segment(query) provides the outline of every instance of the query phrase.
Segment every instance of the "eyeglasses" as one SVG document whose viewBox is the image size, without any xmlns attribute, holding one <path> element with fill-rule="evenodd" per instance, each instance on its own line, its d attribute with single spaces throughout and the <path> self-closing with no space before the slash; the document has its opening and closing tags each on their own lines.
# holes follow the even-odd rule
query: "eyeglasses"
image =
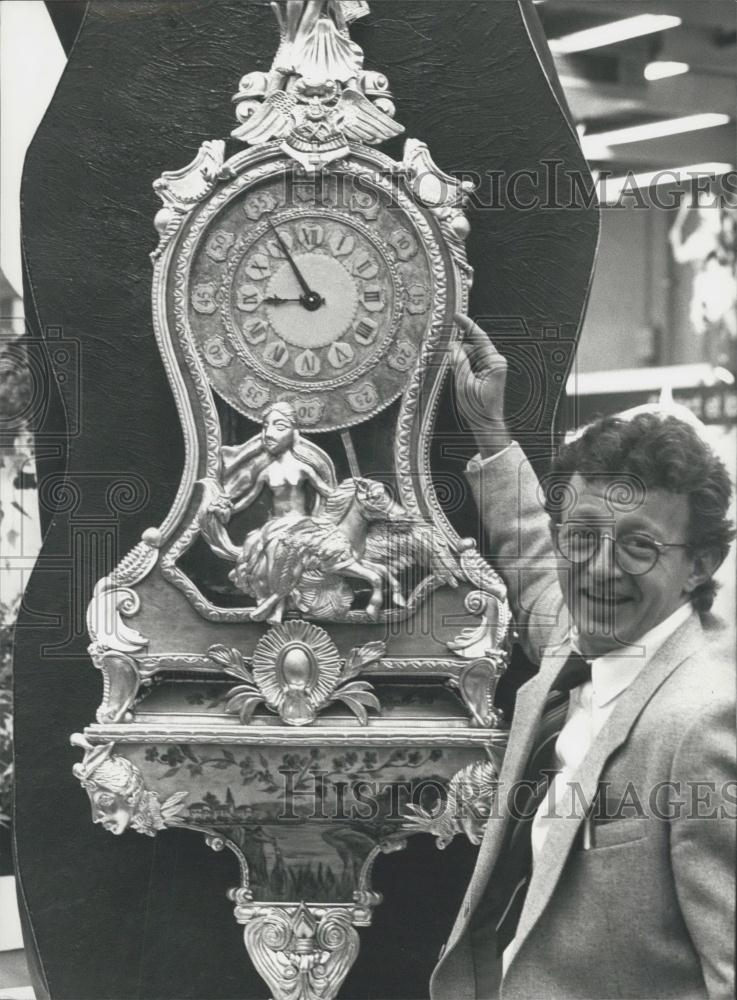
<svg viewBox="0 0 737 1000">
<path fill-rule="evenodd" d="M 569 522 L 556 525 L 556 541 L 559 552 L 565 559 L 573 564 L 580 565 L 588 562 L 597 554 L 604 539 L 609 539 L 613 542 L 615 560 L 620 569 L 629 575 L 642 575 L 650 571 L 656 564 L 664 549 L 672 547 L 688 547 L 688 543 L 666 543 L 658 541 L 644 534 L 633 532 L 617 536 L 600 531 L 594 525 Z"/>
</svg>

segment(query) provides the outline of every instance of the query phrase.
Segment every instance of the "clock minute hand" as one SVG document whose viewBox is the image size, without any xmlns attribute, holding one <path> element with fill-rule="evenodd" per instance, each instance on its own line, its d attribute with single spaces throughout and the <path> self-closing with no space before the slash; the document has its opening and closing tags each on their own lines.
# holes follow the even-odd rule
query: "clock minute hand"
<svg viewBox="0 0 737 1000">
<path fill-rule="evenodd" d="M 286 244 L 279 232 L 270 220 L 268 223 L 274 233 L 288 262 L 296 277 L 304 293 L 299 300 L 303 307 L 311 311 L 315 311 L 322 305 L 324 301 L 320 295 L 311 290 L 304 277 L 299 269 Z"/>
<path fill-rule="evenodd" d="M 309 296 L 313 294 L 302 274 L 296 264 L 285 242 L 279 232 L 270 220 L 268 223 L 274 233 L 288 262 L 290 265 L 305 295 Z"/>
</svg>

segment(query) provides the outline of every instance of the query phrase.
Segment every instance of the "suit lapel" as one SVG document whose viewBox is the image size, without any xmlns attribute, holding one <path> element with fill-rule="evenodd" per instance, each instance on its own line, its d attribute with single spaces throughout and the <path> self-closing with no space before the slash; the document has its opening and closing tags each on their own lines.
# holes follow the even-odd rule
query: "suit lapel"
<svg viewBox="0 0 737 1000">
<path fill-rule="evenodd" d="M 576 776 L 576 780 L 581 789 L 582 801 L 586 803 L 593 801 L 603 769 L 608 759 L 626 740 L 639 715 L 656 692 L 681 663 L 704 644 L 703 631 L 696 615 L 692 615 L 666 642 L 622 696 L 604 727 L 595 739 Z M 580 819 L 562 817 L 552 824 L 535 868 L 516 934 L 517 952 L 547 905 L 556 886 L 581 823 Z"/>
<path fill-rule="evenodd" d="M 484 892 L 497 857 L 510 816 L 511 791 L 524 776 L 527 763 L 533 748 L 543 712 L 551 686 L 557 676 L 561 666 L 571 651 L 570 645 L 566 643 L 548 656 L 540 671 L 517 692 L 514 718 L 499 777 L 498 795 L 499 799 L 497 810 L 489 821 L 480 847 L 477 861 L 462 908 L 450 939 L 455 940 L 464 927 L 463 913 L 466 908 L 468 916 L 478 904 Z"/>
</svg>

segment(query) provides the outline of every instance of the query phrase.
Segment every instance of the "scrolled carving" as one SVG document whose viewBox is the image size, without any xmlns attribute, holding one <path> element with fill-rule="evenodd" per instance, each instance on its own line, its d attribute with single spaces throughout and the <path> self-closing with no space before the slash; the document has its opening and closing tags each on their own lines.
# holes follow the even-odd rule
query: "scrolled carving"
<svg viewBox="0 0 737 1000">
<path fill-rule="evenodd" d="M 87 612 L 87 627 L 96 652 L 111 650 L 124 653 L 138 652 L 148 646 L 148 639 L 122 619 L 134 616 L 140 610 L 140 598 L 131 588 L 149 574 L 158 560 L 161 537 L 157 529 L 146 529 L 143 538 L 124 558 L 109 576 L 102 578 L 96 585 Z"/>
<path fill-rule="evenodd" d="M 456 638 L 447 642 L 448 648 L 458 656 L 468 660 L 474 660 L 483 658 L 497 650 L 505 635 L 508 623 L 508 614 L 506 600 L 500 599 L 499 593 L 490 593 L 484 590 L 475 590 L 468 593 L 464 601 L 467 612 L 480 618 L 480 624 L 463 629 Z"/>
<path fill-rule="evenodd" d="M 490 595 L 502 605 L 507 603 L 507 589 L 501 577 L 481 556 L 474 544 L 466 548 L 461 554 L 460 559 L 463 570 L 468 580 L 481 590 L 485 594 Z M 507 622 L 504 620 L 505 630 Z"/>
<path fill-rule="evenodd" d="M 142 539 L 123 559 L 107 579 L 115 586 L 126 587 L 134 585 L 144 579 L 153 568 L 158 558 L 158 551 L 161 544 L 161 536 L 157 529 L 149 528 L 143 532 Z"/>
<path fill-rule="evenodd" d="M 475 185 L 468 181 L 460 181 L 440 169 L 433 160 L 427 144 L 415 139 L 408 139 L 404 150 L 403 167 L 414 195 L 419 202 L 429 208 L 438 220 L 450 250 L 458 266 L 470 277 L 474 270 L 468 265 L 465 242 L 470 232 L 470 226 L 464 210 Z"/>
<path fill-rule="evenodd" d="M 458 691 L 470 713 L 475 724 L 485 728 L 500 726 L 502 720 L 500 714 L 494 707 L 494 699 L 498 683 L 507 666 L 507 653 L 499 652 L 468 664 L 457 678 L 451 678 L 448 682 L 450 686 Z"/>
<path fill-rule="evenodd" d="M 316 907 L 301 903 L 298 907 L 281 908 L 256 905 L 238 907 L 235 912 L 240 923 L 245 923 L 244 936 L 246 947 L 255 967 L 271 989 L 274 1000 L 330 1000 L 335 997 L 359 951 L 359 936 L 352 924 L 352 912 L 344 907 Z"/>
<path fill-rule="evenodd" d="M 167 171 L 152 185 L 164 204 L 157 214 L 155 220 L 155 225 L 160 237 L 159 247 L 152 253 L 152 260 L 157 260 L 181 224 L 187 213 L 212 191 L 220 178 L 224 162 L 225 142 L 221 140 L 211 140 L 203 143 L 194 160 L 185 167 L 175 171 Z"/>
<path fill-rule="evenodd" d="M 148 639 L 135 629 L 125 623 L 122 618 L 134 616 L 140 608 L 140 598 L 131 588 L 117 587 L 112 579 L 108 577 L 98 582 L 88 609 L 87 618 L 88 630 L 98 649 L 110 649 L 122 652 L 135 652 L 148 646 Z"/>
<path fill-rule="evenodd" d="M 95 717 L 99 723 L 130 721 L 131 717 L 129 711 L 137 696 L 141 679 L 136 662 L 132 657 L 124 653 L 111 650 L 103 651 L 93 644 L 90 651 L 95 665 L 103 674 L 104 682 L 103 699 Z"/>
</svg>

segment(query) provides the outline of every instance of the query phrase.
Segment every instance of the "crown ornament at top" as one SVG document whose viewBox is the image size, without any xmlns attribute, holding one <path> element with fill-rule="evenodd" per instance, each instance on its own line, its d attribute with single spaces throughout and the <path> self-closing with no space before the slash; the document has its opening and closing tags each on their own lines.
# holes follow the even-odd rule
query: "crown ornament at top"
<svg viewBox="0 0 737 1000">
<path fill-rule="evenodd" d="M 374 145 L 401 134 L 405 129 L 393 120 L 395 111 L 387 78 L 379 72 L 363 70 L 364 52 L 350 37 L 348 25 L 368 13 L 368 4 L 358 0 L 287 0 L 284 6 L 276 2 L 271 4 L 279 25 L 280 42 L 270 73 L 250 72 L 241 79 L 238 92 L 233 99 L 240 124 L 232 133 L 233 137 L 253 146 L 273 142 L 308 170 L 315 170 L 348 154 L 350 141 Z"/>
</svg>

